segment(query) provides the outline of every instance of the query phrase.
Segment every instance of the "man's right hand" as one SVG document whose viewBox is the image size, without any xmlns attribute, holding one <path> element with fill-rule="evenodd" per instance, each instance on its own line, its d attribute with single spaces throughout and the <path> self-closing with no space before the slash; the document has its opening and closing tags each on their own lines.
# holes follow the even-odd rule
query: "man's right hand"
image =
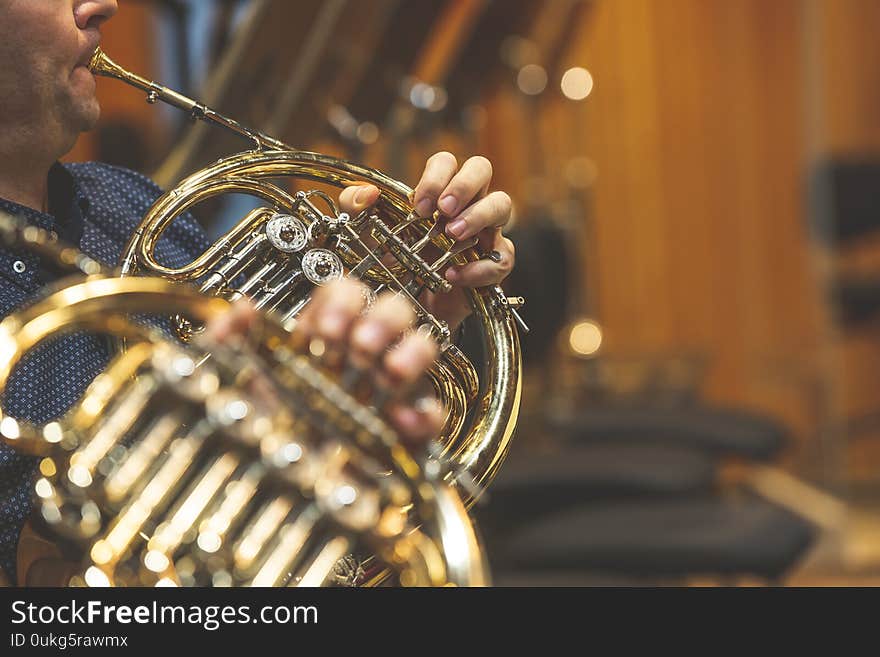
<svg viewBox="0 0 880 657">
<path fill-rule="evenodd" d="M 310 302 L 299 317 L 294 332 L 294 341 L 304 345 L 317 338 L 323 343 L 325 362 L 342 367 L 353 367 L 370 374 L 376 384 L 382 388 L 390 401 L 386 409 L 386 419 L 409 447 L 418 448 L 438 435 L 446 414 L 432 395 L 413 399 L 413 393 L 438 354 L 437 344 L 432 338 L 416 332 L 406 332 L 417 319 L 411 305 L 399 296 L 389 292 L 381 294 L 367 311 L 363 311 L 366 297 L 364 284 L 348 279 L 342 279 L 316 289 Z M 248 300 L 242 299 L 234 305 L 232 311 L 207 326 L 206 338 L 222 342 L 245 338 L 259 320 L 259 313 Z"/>
</svg>

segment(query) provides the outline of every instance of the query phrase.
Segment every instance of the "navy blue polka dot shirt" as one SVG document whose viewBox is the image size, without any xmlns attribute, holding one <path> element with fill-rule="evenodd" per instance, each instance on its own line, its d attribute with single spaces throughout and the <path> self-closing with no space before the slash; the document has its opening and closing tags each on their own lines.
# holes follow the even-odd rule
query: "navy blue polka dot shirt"
<svg viewBox="0 0 880 657">
<path fill-rule="evenodd" d="M 0 208 L 44 229 L 57 233 L 60 239 L 76 246 L 93 258 L 109 266 L 117 265 L 122 251 L 140 219 L 161 193 L 152 181 L 132 171 L 99 163 L 54 165 L 49 174 L 49 212 L 43 213 L 0 199 Z M 42 424 L 59 417 L 78 400 L 92 379 L 104 369 L 111 355 L 106 337 L 77 332 L 44 344 L 26 356 L 11 378 L 2 402 L 4 410 L 15 417 Z M 0 443 L 0 566 L 12 582 L 16 581 L 16 550 L 21 529 L 32 508 L 32 491 L 36 470 L 36 459 L 18 454 Z M 43 286 L 57 277 L 49 265 L 30 253 L 0 248 L 0 316 L 5 316 L 38 297 Z M 157 254 L 160 261 L 171 266 L 180 266 L 204 250 L 208 243 L 205 233 L 191 217 L 185 216 L 174 222 L 158 245 Z"/>
</svg>

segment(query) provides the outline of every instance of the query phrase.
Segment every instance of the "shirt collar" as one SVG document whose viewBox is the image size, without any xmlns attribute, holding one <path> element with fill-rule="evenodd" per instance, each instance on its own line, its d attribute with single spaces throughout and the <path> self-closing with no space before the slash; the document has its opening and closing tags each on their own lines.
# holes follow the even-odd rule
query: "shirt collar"
<svg viewBox="0 0 880 657">
<path fill-rule="evenodd" d="M 61 240 L 69 244 L 78 246 L 82 238 L 84 223 L 84 216 L 89 208 L 89 201 L 84 194 L 75 178 L 68 169 L 59 163 L 55 163 L 49 172 L 48 179 L 49 201 L 49 215 L 55 217 L 56 230 Z"/>
<path fill-rule="evenodd" d="M 48 212 L 42 212 L 5 199 L 0 198 L 0 207 L 14 216 L 18 216 L 30 224 L 57 233 L 60 239 L 69 244 L 78 246 L 82 238 L 84 226 L 84 218 L 89 209 L 89 201 L 75 178 L 65 166 L 56 162 L 50 169 L 47 180 L 48 194 Z"/>
</svg>

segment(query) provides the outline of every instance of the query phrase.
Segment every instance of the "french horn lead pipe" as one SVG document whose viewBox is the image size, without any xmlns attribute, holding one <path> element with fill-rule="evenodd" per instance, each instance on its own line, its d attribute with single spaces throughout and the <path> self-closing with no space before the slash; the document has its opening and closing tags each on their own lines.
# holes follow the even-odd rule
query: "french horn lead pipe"
<svg viewBox="0 0 880 657">
<path fill-rule="evenodd" d="M 161 101 L 186 112 L 193 118 L 216 125 L 252 142 L 257 149 L 272 150 L 298 150 L 293 147 L 263 133 L 246 128 L 236 121 L 219 113 L 202 103 L 127 70 L 117 64 L 103 52 L 101 48 L 97 48 L 90 61 L 88 67 L 93 74 L 118 79 L 147 93 L 147 101 L 152 104 Z"/>
</svg>

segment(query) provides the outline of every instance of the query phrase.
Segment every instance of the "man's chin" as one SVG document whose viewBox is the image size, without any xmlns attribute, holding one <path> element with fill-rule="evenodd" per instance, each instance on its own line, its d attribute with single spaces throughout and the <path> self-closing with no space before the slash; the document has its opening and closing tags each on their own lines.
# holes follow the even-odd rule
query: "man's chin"
<svg viewBox="0 0 880 657">
<path fill-rule="evenodd" d="M 73 113 L 75 118 L 71 123 L 76 126 L 77 132 L 87 132 L 93 129 L 96 125 L 100 117 L 100 106 L 95 98 L 89 101 L 79 103 L 75 108 Z"/>
<path fill-rule="evenodd" d="M 96 102 L 94 105 L 84 106 L 76 106 L 68 108 L 68 111 L 62 114 L 61 121 L 63 140 L 63 144 L 59 144 L 61 152 L 57 153 L 57 157 L 61 157 L 69 152 L 75 145 L 81 134 L 89 131 L 93 129 L 97 123 L 100 115 L 100 110 Z"/>
<path fill-rule="evenodd" d="M 94 126 L 100 116 L 100 108 L 96 94 L 96 84 L 95 77 L 89 69 L 83 66 L 77 66 L 71 75 L 69 88 L 70 104 L 75 112 L 82 117 L 83 121 L 91 124 L 89 128 Z"/>
<path fill-rule="evenodd" d="M 100 118 L 100 107 L 96 104 L 92 110 L 88 114 L 83 117 L 83 126 L 81 129 L 82 132 L 90 131 L 95 128 Z"/>
</svg>

